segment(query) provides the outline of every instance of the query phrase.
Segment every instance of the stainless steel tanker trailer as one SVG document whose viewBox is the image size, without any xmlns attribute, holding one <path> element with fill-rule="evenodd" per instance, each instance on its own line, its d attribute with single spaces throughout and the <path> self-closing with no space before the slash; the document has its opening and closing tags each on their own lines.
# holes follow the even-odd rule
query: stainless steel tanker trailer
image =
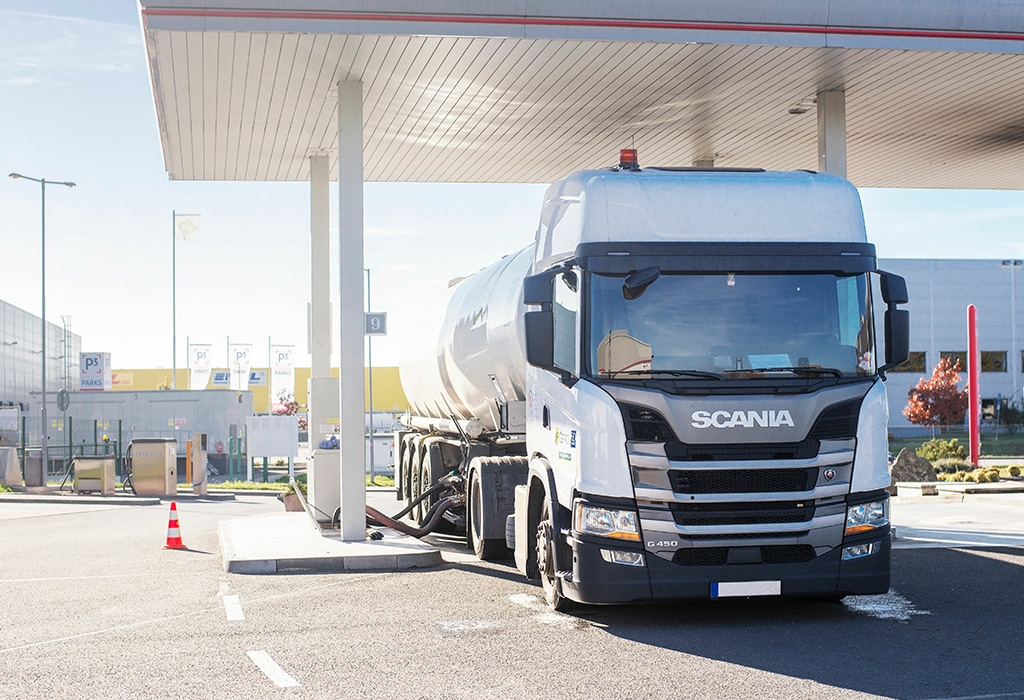
<svg viewBox="0 0 1024 700">
<path fill-rule="evenodd" d="M 909 339 L 905 281 L 877 269 L 874 246 L 867 242 L 859 195 L 850 183 L 825 173 L 753 170 L 640 168 L 627 156 L 617 168 L 579 172 L 551 185 L 546 193 L 535 243 L 452 285 L 445 303 L 432 307 L 419 338 L 400 363 L 401 382 L 412 407 L 397 438 L 397 494 L 424 531 L 439 528 L 461 533 L 481 559 L 513 558 L 526 577 L 540 580 L 550 606 L 769 595 L 838 598 L 886 591 L 891 577 L 885 371 L 906 360 Z M 883 312 L 876 339 L 875 308 Z"/>
</svg>

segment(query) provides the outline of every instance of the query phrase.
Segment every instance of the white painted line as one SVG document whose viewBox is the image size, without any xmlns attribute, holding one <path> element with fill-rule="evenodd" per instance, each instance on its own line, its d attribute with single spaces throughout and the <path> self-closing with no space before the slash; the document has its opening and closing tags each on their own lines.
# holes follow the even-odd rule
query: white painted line
<svg viewBox="0 0 1024 700">
<path fill-rule="evenodd" d="M 225 595 L 223 598 L 226 614 L 229 621 L 241 620 L 245 620 L 245 616 L 240 603 L 239 596 L 235 595 Z"/>
<path fill-rule="evenodd" d="M 285 672 L 265 651 L 260 650 L 258 651 L 248 651 L 247 655 L 267 677 L 274 682 L 278 687 L 296 687 L 300 685 L 297 681 Z"/>
<path fill-rule="evenodd" d="M 929 700 L 991 700 L 1005 698 L 1019 698 L 1024 697 L 1024 690 L 1015 692 L 992 694 L 965 696 L 961 696 L 942 698 L 934 698 Z"/>
</svg>

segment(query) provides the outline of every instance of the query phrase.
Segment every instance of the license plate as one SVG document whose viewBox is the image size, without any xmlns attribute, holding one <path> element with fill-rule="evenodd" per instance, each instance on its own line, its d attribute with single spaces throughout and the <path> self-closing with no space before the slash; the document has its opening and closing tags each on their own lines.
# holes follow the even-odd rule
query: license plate
<svg viewBox="0 0 1024 700">
<path fill-rule="evenodd" d="M 774 596 L 781 595 L 781 580 L 773 581 L 716 582 L 711 583 L 711 598 L 758 596 Z"/>
</svg>

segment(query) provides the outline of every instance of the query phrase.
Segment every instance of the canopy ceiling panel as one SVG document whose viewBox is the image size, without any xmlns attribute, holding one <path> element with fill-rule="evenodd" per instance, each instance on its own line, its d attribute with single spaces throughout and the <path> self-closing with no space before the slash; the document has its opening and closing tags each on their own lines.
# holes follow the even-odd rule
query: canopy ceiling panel
<svg viewBox="0 0 1024 700">
<path fill-rule="evenodd" d="M 548 182 L 576 169 L 614 164 L 619 148 L 637 146 L 642 165 L 682 166 L 711 158 L 718 166 L 753 166 L 777 169 L 817 167 L 816 92 L 823 90 L 846 90 L 849 178 L 860 187 L 1024 188 L 1024 55 L 1024 36 L 1001 34 L 998 42 L 966 34 L 938 39 L 896 38 L 932 49 L 893 49 L 894 37 L 853 35 L 839 47 L 816 35 L 790 37 L 747 32 L 742 43 L 497 35 L 495 27 L 461 26 L 456 36 L 435 21 L 430 32 L 412 33 L 406 25 L 374 21 L 378 33 L 333 32 L 311 12 L 294 15 L 319 31 L 252 31 L 250 26 L 296 27 L 270 18 L 206 16 L 197 21 L 195 9 L 174 18 L 182 28 L 159 28 L 143 7 L 154 94 L 167 171 L 173 180 L 308 180 L 308 155 L 324 153 L 336 174 L 336 82 L 360 79 L 364 93 L 365 178 L 369 181 Z M 217 28 L 245 20 L 247 30 Z M 401 33 L 379 33 L 381 23 Z M 534 34 L 557 33 L 543 25 Z M 720 38 L 737 34 L 716 30 Z"/>
</svg>

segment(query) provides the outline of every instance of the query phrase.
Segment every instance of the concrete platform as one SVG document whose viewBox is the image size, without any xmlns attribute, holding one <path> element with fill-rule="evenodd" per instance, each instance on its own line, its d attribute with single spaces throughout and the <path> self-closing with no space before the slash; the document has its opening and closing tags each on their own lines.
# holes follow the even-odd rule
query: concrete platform
<svg viewBox="0 0 1024 700">
<path fill-rule="evenodd" d="M 18 491 L 0 493 L 0 503 L 36 503 L 59 504 L 102 505 L 120 505 L 143 506 L 159 505 L 162 500 L 158 497 L 142 497 L 129 494 L 103 495 L 75 494 L 74 492 L 52 490 L 38 490 L 31 492 Z"/>
<path fill-rule="evenodd" d="M 897 496 L 893 502 L 985 502 L 1019 506 L 1024 506 L 1024 481 L 1015 479 L 981 484 L 970 482 L 897 482 Z"/>
<path fill-rule="evenodd" d="M 441 551 L 418 540 L 383 528 L 384 539 L 376 541 L 344 542 L 329 534 L 322 535 L 304 511 L 220 521 L 218 529 L 224 569 L 228 573 L 261 574 L 296 572 L 390 571 L 433 567 L 442 563 Z"/>
</svg>

